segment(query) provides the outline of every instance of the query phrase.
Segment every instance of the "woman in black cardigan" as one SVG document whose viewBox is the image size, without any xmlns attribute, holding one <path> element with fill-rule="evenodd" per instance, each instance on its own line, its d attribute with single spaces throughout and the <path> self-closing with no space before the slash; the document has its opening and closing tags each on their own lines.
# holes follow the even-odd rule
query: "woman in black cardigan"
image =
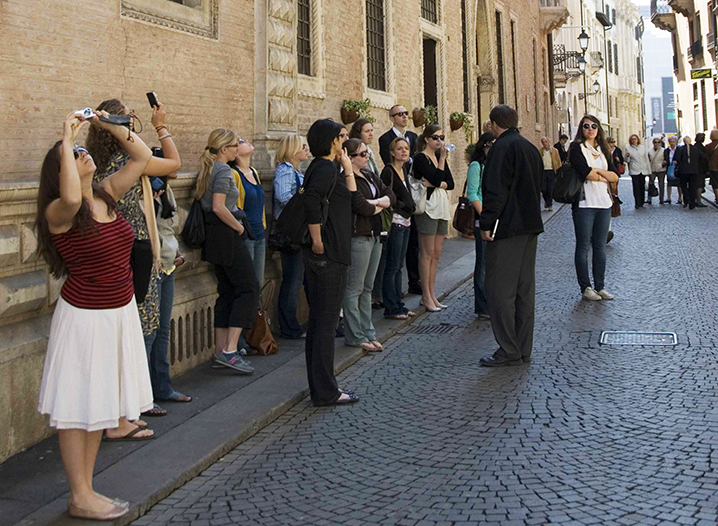
<svg viewBox="0 0 718 526">
<path fill-rule="evenodd" d="M 416 314 L 406 308 L 401 300 L 402 286 L 402 269 L 408 246 L 410 227 L 410 220 L 415 210 L 415 204 L 409 190 L 403 168 L 404 164 L 409 160 L 410 152 L 410 142 L 404 138 L 395 138 L 390 145 L 390 155 L 393 162 L 382 169 L 381 178 L 385 185 L 392 189 L 396 199 L 393 209 L 392 223 L 385 249 L 387 259 L 382 282 L 382 293 L 385 308 L 384 313 L 385 318 L 404 320 Z"/>
<path fill-rule="evenodd" d="M 306 362 L 311 399 L 315 406 L 346 404 L 358 401 L 358 396 L 339 390 L 334 373 L 334 337 L 346 288 L 347 272 L 351 257 L 352 219 L 352 206 L 357 197 L 357 187 L 350 159 L 342 148 L 343 141 L 340 135 L 343 127 L 330 119 L 322 119 L 313 123 L 307 133 L 307 143 L 314 158 L 305 174 L 304 201 L 312 247 L 303 247 L 303 254 L 310 312 L 305 347 Z M 339 160 L 344 170 L 340 176 L 334 160 Z M 326 208 L 326 218 L 323 212 Z"/>
</svg>

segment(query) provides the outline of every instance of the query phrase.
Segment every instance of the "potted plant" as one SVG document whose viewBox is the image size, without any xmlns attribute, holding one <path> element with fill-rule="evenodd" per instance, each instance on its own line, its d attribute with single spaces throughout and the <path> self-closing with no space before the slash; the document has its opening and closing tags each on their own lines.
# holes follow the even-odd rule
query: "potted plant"
<svg viewBox="0 0 718 526">
<path fill-rule="evenodd" d="M 471 142 L 471 136 L 473 128 L 471 118 L 471 116 L 463 112 L 453 112 L 450 116 L 450 127 L 452 131 L 456 131 L 461 128 L 465 129 L 464 130 L 467 142 Z"/>
<path fill-rule="evenodd" d="M 438 111 L 436 106 L 430 105 L 423 108 L 425 119 L 425 125 L 429 125 L 438 123 Z"/>
<path fill-rule="evenodd" d="M 412 120 L 415 127 L 420 127 L 424 125 L 426 121 L 425 117 L 425 113 L 423 108 L 414 108 L 412 111 Z"/>
<path fill-rule="evenodd" d="M 371 122 L 375 120 L 370 114 L 369 110 L 371 102 L 369 98 L 362 100 L 344 100 L 340 110 L 342 122 L 346 125 L 348 125 L 360 118 L 365 118 Z"/>
</svg>

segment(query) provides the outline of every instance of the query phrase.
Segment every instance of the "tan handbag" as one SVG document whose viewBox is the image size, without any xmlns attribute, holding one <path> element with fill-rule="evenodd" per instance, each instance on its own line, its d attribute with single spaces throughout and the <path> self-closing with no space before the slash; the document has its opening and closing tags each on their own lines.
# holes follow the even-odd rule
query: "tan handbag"
<svg viewBox="0 0 718 526">
<path fill-rule="evenodd" d="M 270 280 L 265 283 L 260 294 L 260 298 L 263 298 L 255 316 L 253 327 L 245 336 L 247 343 L 253 348 L 257 350 L 259 355 L 265 356 L 278 353 L 278 345 L 273 336 L 271 330 L 271 323 L 268 314 L 268 308 L 274 295 L 275 283 Z"/>
</svg>

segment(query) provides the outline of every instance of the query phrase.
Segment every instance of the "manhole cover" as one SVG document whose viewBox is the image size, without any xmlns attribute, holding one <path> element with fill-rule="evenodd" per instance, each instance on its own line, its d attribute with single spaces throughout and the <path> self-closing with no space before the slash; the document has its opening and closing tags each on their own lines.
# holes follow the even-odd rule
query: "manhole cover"
<svg viewBox="0 0 718 526">
<path fill-rule="evenodd" d="M 451 333 L 459 327 L 457 325 L 447 324 L 439 324 L 437 325 L 426 325 L 410 326 L 405 329 L 406 330 L 400 331 L 406 334 L 447 334 Z"/>
<path fill-rule="evenodd" d="M 602 331 L 599 344 L 614 345 L 651 346 L 673 346 L 678 344 L 676 333 L 671 332 L 645 332 L 623 331 Z"/>
</svg>

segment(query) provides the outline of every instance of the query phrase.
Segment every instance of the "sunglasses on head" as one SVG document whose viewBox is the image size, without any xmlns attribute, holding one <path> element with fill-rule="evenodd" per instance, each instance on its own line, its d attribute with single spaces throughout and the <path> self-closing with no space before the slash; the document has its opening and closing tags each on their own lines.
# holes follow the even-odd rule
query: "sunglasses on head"
<svg viewBox="0 0 718 526">
<path fill-rule="evenodd" d="M 408 116 L 409 114 L 409 112 L 408 111 L 404 111 L 402 112 L 398 112 L 392 115 L 390 115 L 390 117 L 403 116 Z"/>
<path fill-rule="evenodd" d="M 77 147 L 73 149 L 73 154 L 75 159 L 78 159 L 82 153 L 89 154 L 88 150 L 82 147 Z"/>
<path fill-rule="evenodd" d="M 360 157 L 365 158 L 369 155 L 367 150 L 364 151 L 352 154 L 350 154 L 350 157 L 354 158 L 358 156 L 362 156 Z"/>
<path fill-rule="evenodd" d="M 590 129 L 597 130 L 599 126 L 595 123 L 584 123 L 582 126 L 582 128 L 587 130 Z"/>
<path fill-rule="evenodd" d="M 445 139 L 445 135 L 433 135 L 429 137 L 432 138 L 430 139 L 437 141 L 444 141 Z"/>
</svg>

